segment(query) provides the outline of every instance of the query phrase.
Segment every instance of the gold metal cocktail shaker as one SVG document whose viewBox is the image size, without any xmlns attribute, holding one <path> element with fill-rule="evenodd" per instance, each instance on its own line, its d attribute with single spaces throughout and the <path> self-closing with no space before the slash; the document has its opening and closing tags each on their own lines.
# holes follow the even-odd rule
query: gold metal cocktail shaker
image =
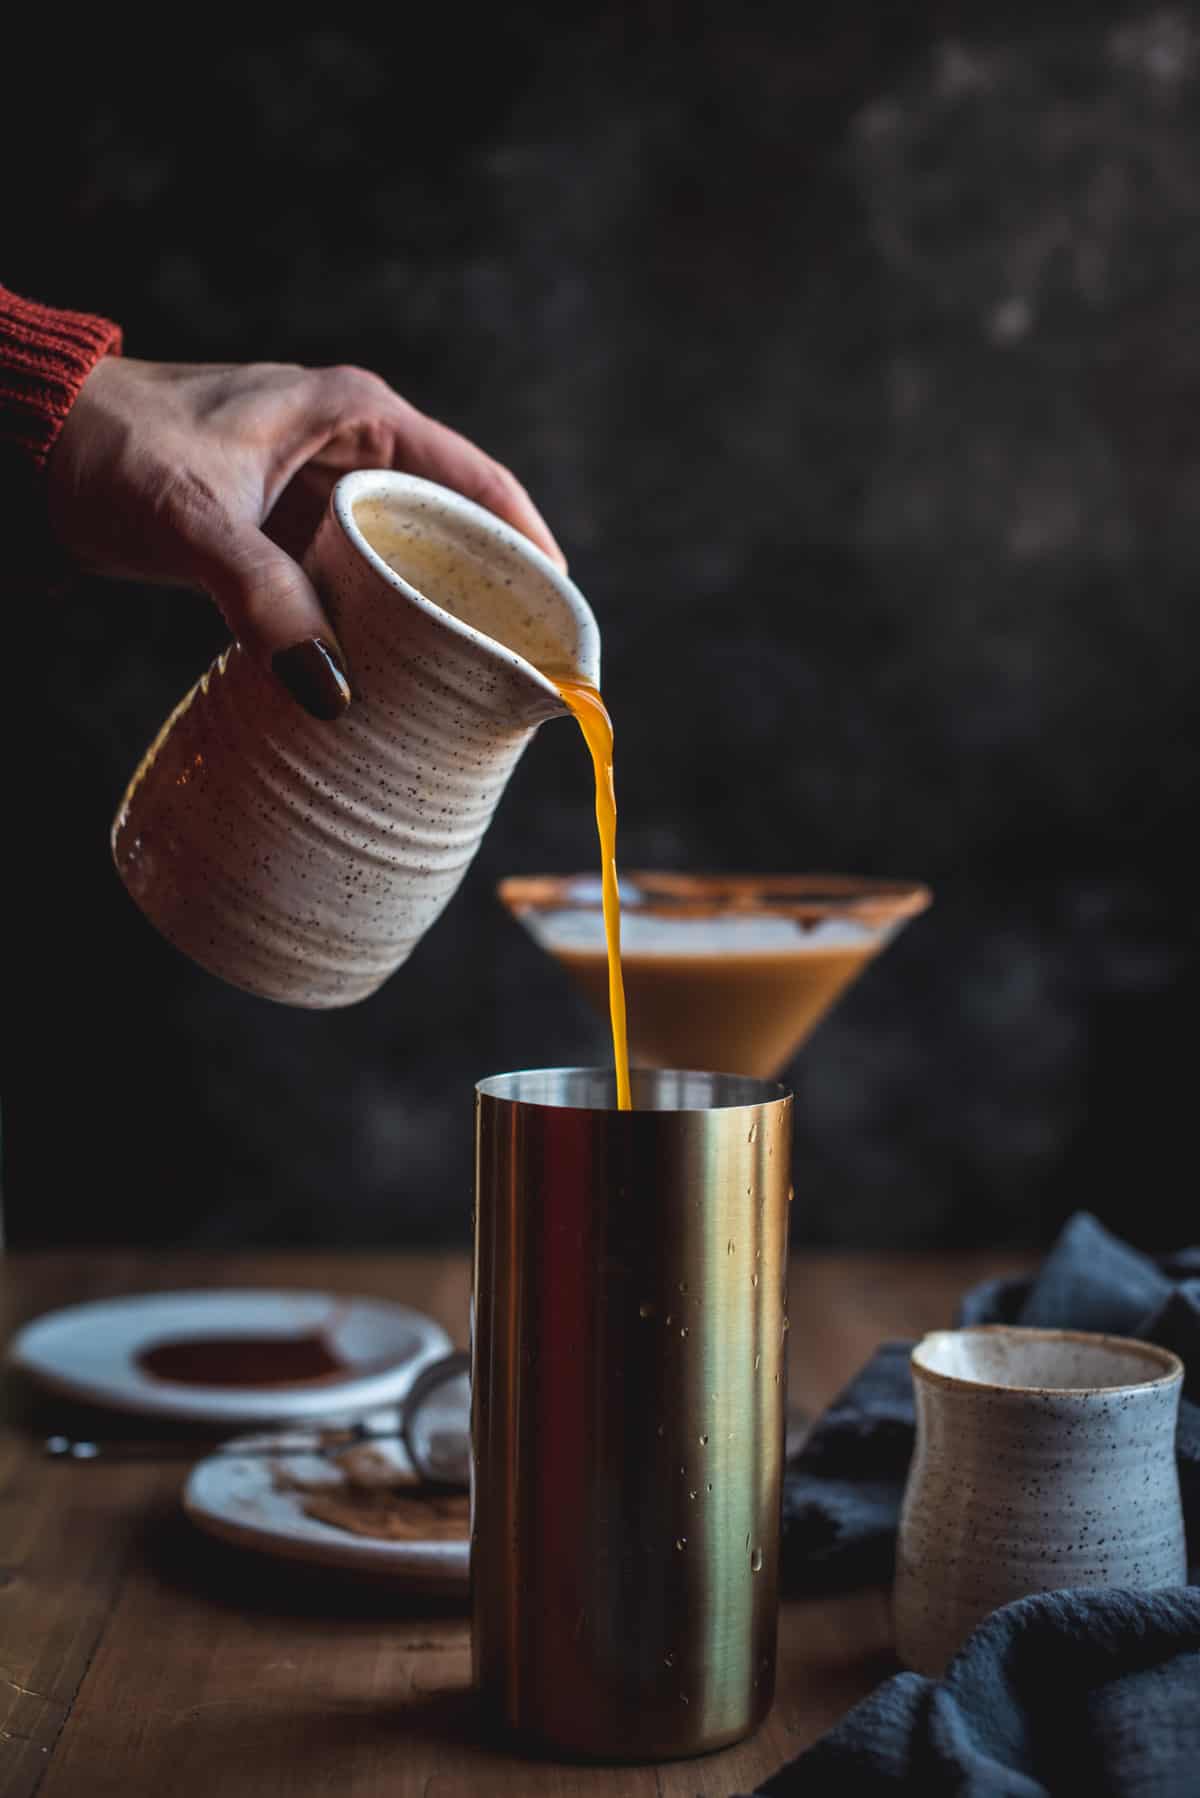
<svg viewBox="0 0 1200 1798">
<path fill-rule="evenodd" d="M 759 1080 L 718 1074 L 634 1071 L 633 1111 L 617 1111 L 612 1072 L 582 1069 L 519 1072 L 482 1081 L 477 1090 L 477 1191 L 472 1342 L 472 1596 L 474 1673 L 486 1703 L 507 1727 L 564 1751 L 607 1759 L 658 1759 L 702 1753 L 739 1739 L 760 1723 L 773 1701 L 785 1391 L 787 1245 L 792 1105 L 785 1088 Z"/>
</svg>

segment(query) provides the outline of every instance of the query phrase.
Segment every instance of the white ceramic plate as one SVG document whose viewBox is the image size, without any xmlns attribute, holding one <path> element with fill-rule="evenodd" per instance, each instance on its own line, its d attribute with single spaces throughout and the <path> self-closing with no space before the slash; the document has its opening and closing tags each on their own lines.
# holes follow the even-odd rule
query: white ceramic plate
<svg viewBox="0 0 1200 1798">
<path fill-rule="evenodd" d="M 302 1453 L 263 1454 L 272 1439 L 269 1435 L 244 1438 L 198 1464 L 188 1477 L 183 1496 L 184 1510 L 201 1529 L 226 1541 L 291 1560 L 378 1574 L 449 1595 L 467 1594 L 469 1549 L 466 1541 L 387 1541 L 356 1535 L 305 1514 L 303 1493 L 278 1487 L 279 1472 L 308 1484 L 328 1484 L 335 1489 L 342 1483 L 342 1474 L 328 1458 Z M 399 1441 L 372 1443 L 372 1451 L 406 1472 L 410 1465 Z M 374 1431 L 398 1427 L 396 1410 L 374 1413 L 367 1421 Z M 239 1457 L 238 1450 L 252 1447 L 260 1452 Z"/>
<path fill-rule="evenodd" d="M 451 1347 L 446 1331 L 426 1315 L 397 1303 L 318 1292 L 237 1289 L 149 1294 L 92 1302 L 38 1317 L 18 1332 L 9 1345 L 8 1361 L 49 1389 L 86 1402 L 184 1422 L 245 1425 L 362 1411 L 401 1400 L 420 1370 Z M 258 1386 L 204 1386 L 159 1379 L 139 1366 L 138 1358 L 151 1344 L 200 1337 L 303 1336 L 323 1329 L 345 1371 L 314 1382 Z"/>
</svg>

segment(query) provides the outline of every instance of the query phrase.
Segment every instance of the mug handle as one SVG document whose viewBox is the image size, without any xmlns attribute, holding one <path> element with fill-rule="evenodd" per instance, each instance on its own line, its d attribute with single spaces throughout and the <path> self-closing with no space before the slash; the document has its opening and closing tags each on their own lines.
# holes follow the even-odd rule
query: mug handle
<svg viewBox="0 0 1200 1798">
<path fill-rule="evenodd" d="M 421 1408 L 430 1396 L 450 1381 L 470 1372 L 470 1352 L 461 1350 L 451 1353 L 427 1365 L 417 1376 L 401 1404 L 400 1411 L 400 1433 L 402 1442 L 414 1470 L 423 1483 L 447 1490 L 463 1491 L 467 1482 L 447 1479 L 431 1470 L 423 1460 L 415 1439 L 415 1421 Z"/>
</svg>

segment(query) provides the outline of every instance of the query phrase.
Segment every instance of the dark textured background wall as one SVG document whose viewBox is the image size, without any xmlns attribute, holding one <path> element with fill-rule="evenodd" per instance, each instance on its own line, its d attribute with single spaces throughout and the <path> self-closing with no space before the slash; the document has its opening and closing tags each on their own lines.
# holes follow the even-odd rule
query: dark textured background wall
<svg viewBox="0 0 1200 1798">
<path fill-rule="evenodd" d="M 617 722 L 625 865 L 856 870 L 927 876 L 938 902 L 847 999 L 798 1063 L 797 1233 L 808 1240 L 925 1243 L 1043 1237 L 1079 1203 L 1149 1243 L 1190 1234 L 1197 925 L 1193 881 L 1200 485 L 1200 41 L 1193 9 L 1128 5 L 1053 8 L 845 6 L 830 10 L 646 7 L 503 9 L 487 25 L 392 11 L 389 36 L 332 27 L 252 42 L 190 30 L 150 68 L 97 35 L 69 64 L 49 41 L 16 51 L 6 97 L 0 279 L 23 292 L 119 317 L 132 355 L 364 363 L 513 465 L 539 498 L 603 624 L 607 694 Z M 14 1239 L 379 1240 L 466 1235 L 472 1079 L 499 1068 L 603 1057 L 604 1031 L 497 908 L 490 891 L 504 872 L 594 865 L 586 762 L 568 724 L 548 726 L 530 749 L 464 889 L 407 967 L 371 1001 L 341 1014 L 288 1013 L 221 987 L 162 944 L 130 905 L 108 863 L 107 824 L 136 757 L 224 637 L 202 598 L 93 584 L 35 608 L 39 640 L 19 674 L 35 730 L 8 769 L 27 822 L 14 852 L 5 1025 L 6 1210 Z"/>
</svg>

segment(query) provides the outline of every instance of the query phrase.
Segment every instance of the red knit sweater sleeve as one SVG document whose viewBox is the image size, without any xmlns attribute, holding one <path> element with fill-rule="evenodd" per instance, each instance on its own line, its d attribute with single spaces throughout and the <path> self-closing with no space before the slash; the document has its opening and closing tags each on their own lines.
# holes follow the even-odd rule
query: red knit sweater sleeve
<svg viewBox="0 0 1200 1798">
<path fill-rule="evenodd" d="M 103 355 L 121 351 L 120 327 L 105 318 L 35 303 L 0 287 L 0 455 L 10 468 L 15 460 L 34 472 L 42 471 L 63 423 L 86 378 Z"/>
</svg>

